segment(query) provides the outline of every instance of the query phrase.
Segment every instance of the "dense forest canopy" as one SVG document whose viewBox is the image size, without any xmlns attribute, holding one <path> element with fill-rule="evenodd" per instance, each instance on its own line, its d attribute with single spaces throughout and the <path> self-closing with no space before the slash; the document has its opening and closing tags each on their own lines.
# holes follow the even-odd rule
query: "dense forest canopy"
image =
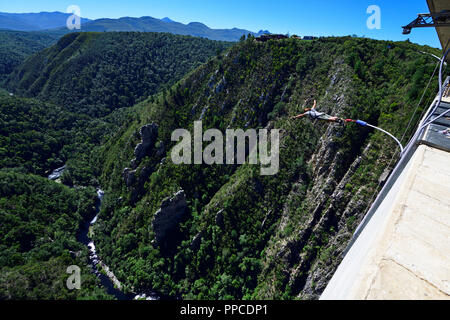
<svg viewBox="0 0 450 320">
<path fill-rule="evenodd" d="M 58 106 L 46 103 L 34 99 L 20 98 L 0 93 L 0 168 L 20 168 L 23 172 L 43 175 L 49 170 L 63 165 L 66 159 L 61 158 L 60 152 L 64 145 L 71 143 L 72 137 L 71 133 L 77 121 L 82 120 L 86 120 L 89 118 L 80 116 Z"/>
<path fill-rule="evenodd" d="M 77 241 L 76 237 L 81 221 L 95 210 L 95 200 L 92 190 L 86 189 L 75 190 L 40 177 L 31 175 L 27 175 L 2 169 L 0 173 L 0 299 L 44 299 L 48 300 L 61 299 L 81 299 L 94 298 L 98 299 L 109 298 L 98 286 L 95 276 L 91 275 L 85 262 L 87 253 L 87 249 Z M 82 268 L 83 285 L 86 290 L 68 290 L 66 286 L 67 272 L 67 266 L 77 265 Z"/>
<path fill-rule="evenodd" d="M 128 111 L 124 108 L 132 105 L 137 101 L 176 81 L 188 72 L 228 46 L 229 44 L 202 39 L 165 34 L 143 33 L 73 33 L 61 39 L 53 46 L 33 56 L 14 72 L 14 79 L 18 79 L 19 85 L 25 92 L 18 89 L 18 95 L 10 96 L 5 90 L 0 96 L 0 120 L 2 124 L 0 140 L 0 166 L 8 168 L 20 168 L 24 172 L 43 175 L 67 162 L 70 170 L 65 176 L 65 182 L 88 184 L 94 179 L 94 170 L 90 165 L 90 152 L 97 146 L 116 128 L 127 122 L 125 115 Z M 6 32 L 2 35 L 12 34 L 16 37 L 32 38 L 38 35 L 50 40 L 54 38 L 38 33 Z M 36 94 L 37 99 L 20 98 L 22 94 L 34 96 L 31 92 L 37 87 L 43 91 Z M 11 50 L 11 42 L 3 45 Z M 23 45 L 30 51 L 35 43 L 30 46 Z M 11 92 L 15 88 L 10 80 Z M 43 72 L 42 64 L 48 64 Z M 115 110 L 114 114 L 107 115 Z"/>
<path fill-rule="evenodd" d="M 40 32 L 22 32 L 16 31 L 0 30 L 0 87 L 2 83 L 13 70 L 24 62 L 31 55 L 48 47 L 57 41 L 59 36 L 53 33 L 47 32 L 48 33 Z"/>
<path fill-rule="evenodd" d="M 179 36 L 162 33 L 140 33 L 136 32 L 110 33 L 70 33 L 59 40 L 57 44 L 35 55 L 29 59 L 11 75 L 7 83 L 8 89 L 17 94 L 29 97 L 36 97 L 45 101 L 65 106 L 73 112 L 84 113 L 94 117 L 104 116 L 118 108 L 129 107 L 155 93 L 163 87 L 174 83 L 187 73 L 231 45 L 230 43 L 220 42 L 186 36 Z"/>
<path fill-rule="evenodd" d="M 91 154 L 103 142 L 121 126 L 127 123 L 131 111 L 126 108 L 120 109 L 101 119 L 94 118 L 78 113 L 71 112 L 67 108 L 32 98 L 22 98 L 15 96 L 11 96 L 5 91 L 0 91 L 0 168 L 8 168 L 21 172 L 47 176 L 51 171 L 64 165 L 68 168 L 67 172 L 63 175 L 64 183 L 68 185 L 97 185 L 96 171 L 91 160 Z"/>
</svg>

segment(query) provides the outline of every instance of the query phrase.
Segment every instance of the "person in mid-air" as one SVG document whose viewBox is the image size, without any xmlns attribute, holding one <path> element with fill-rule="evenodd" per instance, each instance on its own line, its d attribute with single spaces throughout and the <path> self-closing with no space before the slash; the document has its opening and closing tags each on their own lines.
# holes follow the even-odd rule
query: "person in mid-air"
<svg viewBox="0 0 450 320">
<path fill-rule="evenodd" d="M 337 122 L 343 124 L 344 120 L 334 116 L 329 115 L 325 113 L 317 111 L 316 109 L 317 103 L 315 99 L 314 102 L 314 106 L 311 108 L 306 108 L 303 113 L 293 117 L 290 118 L 293 119 L 298 119 L 307 116 L 312 120 L 316 120 L 317 119 L 326 121 L 331 122 Z"/>
</svg>

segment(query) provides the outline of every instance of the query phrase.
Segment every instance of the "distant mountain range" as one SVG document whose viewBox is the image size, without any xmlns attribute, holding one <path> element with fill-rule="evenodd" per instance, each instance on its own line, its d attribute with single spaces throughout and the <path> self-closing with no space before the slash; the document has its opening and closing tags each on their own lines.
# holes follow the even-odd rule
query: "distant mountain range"
<svg viewBox="0 0 450 320">
<path fill-rule="evenodd" d="M 193 22 L 186 24 L 176 22 L 167 17 L 162 19 L 147 16 L 139 18 L 125 17 L 117 19 L 109 19 L 105 18 L 94 20 L 82 18 L 82 26 L 81 31 L 94 31 L 99 32 L 122 31 L 159 32 L 165 32 L 182 35 L 188 35 L 206 38 L 213 40 L 230 41 L 238 41 L 242 35 L 251 34 L 257 36 L 266 33 L 270 31 L 262 30 L 257 33 L 242 29 L 212 29 L 205 25 L 199 22 Z M 57 30 L 62 33 L 71 32 L 65 28 L 67 19 L 71 14 L 56 12 L 26 13 L 22 14 L 14 13 L 0 13 L 0 29 L 5 29 L 23 31 Z"/>
<path fill-rule="evenodd" d="M 72 14 L 57 12 L 24 13 L 8 13 L 0 12 L 0 29 L 4 29 L 20 31 L 38 31 L 61 28 L 66 26 L 66 21 Z M 91 21 L 91 20 L 83 18 L 81 20 L 81 24 Z"/>
</svg>

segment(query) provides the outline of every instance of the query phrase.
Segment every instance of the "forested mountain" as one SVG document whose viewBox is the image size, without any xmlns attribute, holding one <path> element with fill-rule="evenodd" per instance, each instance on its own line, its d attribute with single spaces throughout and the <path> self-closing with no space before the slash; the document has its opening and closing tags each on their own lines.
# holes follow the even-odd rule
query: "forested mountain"
<svg viewBox="0 0 450 320">
<path fill-rule="evenodd" d="M 101 120 L 88 118 L 88 116 L 71 113 L 64 108 L 37 100 L 11 96 L 6 92 L 0 89 L 0 250 L 0 299 L 47 299 L 111 299 L 99 285 L 98 279 L 92 274 L 87 264 L 88 249 L 76 240 L 82 223 L 96 211 L 96 193 L 93 187 L 97 185 L 89 159 L 91 150 L 102 141 L 107 134 L 119 126 L 113 115 Z M 71 186 L 75 183 L 84 183 L 92 186 L 70 188 L 41 177 L 57 167 L 61 167 L 65 162 L 69 168 L 76 162 L 76 169 L 69 175 L 65 174 L 62 178 L 63 182 Z M 68 276 L 65 269 L 72 265 L 81 266 L 84 291 L 69 291 L 65 284 Z"/>
<path fill-rule="evenodd" d="M 22 65 L 14 74 L 14 79 L 18 79 L 18 90 L 14 90 L 15 86 L 10 80 L 10 89 L 19 95 L 11 96 L 6 92 L 0 93 L 0 168 L 15 168 L 27 173 L 43 175 L 69 161 L 69 165 L 74 161 L 74 154 L 81 154 L 75 158 L 78 162 L 83 158 L 83 166 L 79 162 L 68 181 L 86 184 L 94 175 L 90 168 L 84 168 L 89 160 L 89 150 L 100 143 L 104 137 L 117 127 L 123 125 L 126 110 L 119 111 L 106 118 L 97 118 L 109 114 L 112 110 L 133 105 L 137 101 L 174 82 L 188 72 L 228 46 L 229 44 L 201 39 L 163 34 L 118 33 L 110 34 L 84 33 L 67 35 L 50 48 L 38 53 Z M 53 36 L 37 33 L 9 32 L 0 32 L 0 36 L 12 42 L 4 45 L 8 48 L 5 57 L 18 57 L 11 52 L 14 43 L 20 51 L 38 49 L 38 43 L 52 42 Z M 17 39 L 37 39 L 21 46 Z M 21 94 L 38 97 L 38 99 L 20 98 Z"/>
<path fill-rule="evenodd" d="M 293 121 L 288 117 L 302 112 L 306 100 L 317 99 L 320 110 L 340 117 L 362 119 L 388 130 L 405 141 L 414 130 L 404 131 L 411 117 L 416 123 L 420 114 L 413 115 L 413 110 L 436 64 L 433 58 L 417 51 L 433 51 L 407 42 L 390 42 L 344 37 L 340 38 L 324 38 L 309 42 L 291 39 L 261 43 L 248 39 L 203 65 L 169 89 L 135 106 L 135 119 L 130 125 L 124 126 L 105 144 L 96 157 L 101 173 L 100 182 L 106 193 L 104 205 L 94 231 L 100 254 L 127 289 L 153 289 L 172 296 L 203 299 L 267 299 L 318 298 L 341 260 L 341 255 L 357 225 L 366 211 L 382 174 L 386 170 L 392 156 L 398 155 L 395 143 L 382 134 L 351 124 L 346 125 L 312 122 L 307 119 Z M 192 133 L 193 121 L 203 120 L 203 129 L 216 128 L 223 132 L 228 128 L 276 128 L 281 130 L 279 174 L 261 177 L 259 165 L 174 165 L 170 157 L 172 148 L 171 133 L 175 128 L 188 128 Z M 425 101 L 436 93 L 433 86 L 426 94 Z"/>
<path fill-rule="evenodd" d="M 60 36 L 54 33 L 9 31 L 0 30 L 0 85 L 11 72 L 22 63 L 31 55 L 46 48 L 55 43 Z"/>
<path fill-rule="evenodd" d="M 72 33 L 63 37 L 53 46 L 34 55 L 12 73 L 7 83 L 8 90 L 22 96 L 35 97 L 44 101 L 64 106 L 71 111 L 96 117 L 103 116 L 118 108 L 129 107 L 155 93 L 163 87 L 174 83 L 187 73 L 231 45 L 228 43 L 190 37 L 159 33 L 134 33 Z"/>
<path fill-rule="evenodd" d="M 0 12 L 0 29 L 4 29 L 22 31 L 36 31 L 60 28 L 61 27 L 65 27 L 67 20 L 72 14 L 57 12 L 24 13 L 12 13 Z M 91 21 L 88 19 L 82 18 L 81 21 L 82 24 Z"/>
</svg>

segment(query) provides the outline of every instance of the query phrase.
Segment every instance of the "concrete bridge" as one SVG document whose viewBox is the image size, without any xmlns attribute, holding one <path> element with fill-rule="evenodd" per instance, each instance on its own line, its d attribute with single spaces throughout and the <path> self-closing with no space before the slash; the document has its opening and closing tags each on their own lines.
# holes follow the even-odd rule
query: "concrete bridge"
<svg viewBox="0 0 450 320">
<path fill-rule="evenodd" d="M 320 299 L 450 299 L 450 152 L 432 147 L 426 144 L 420 144 L 417 148 L 385 198 L 350 249 Z M 446 139 L 450 149 L 450 138 Z"/>
<path fill-rule="evenodd" d="M 450 299 L 450 112 L 448 117 L 442 117 L 432 122 L 424 128 L 397 166 L 374 204 L 357 230 L 344 258 L 320 299 Z M 444 94 L 439 106 L 435 108 L 439 98 L 439 94 L 429 109 L 434 110 L 429 119 L 433 120 L 450 108 L 450 76 L 442 89 Z"/>
</svg>

